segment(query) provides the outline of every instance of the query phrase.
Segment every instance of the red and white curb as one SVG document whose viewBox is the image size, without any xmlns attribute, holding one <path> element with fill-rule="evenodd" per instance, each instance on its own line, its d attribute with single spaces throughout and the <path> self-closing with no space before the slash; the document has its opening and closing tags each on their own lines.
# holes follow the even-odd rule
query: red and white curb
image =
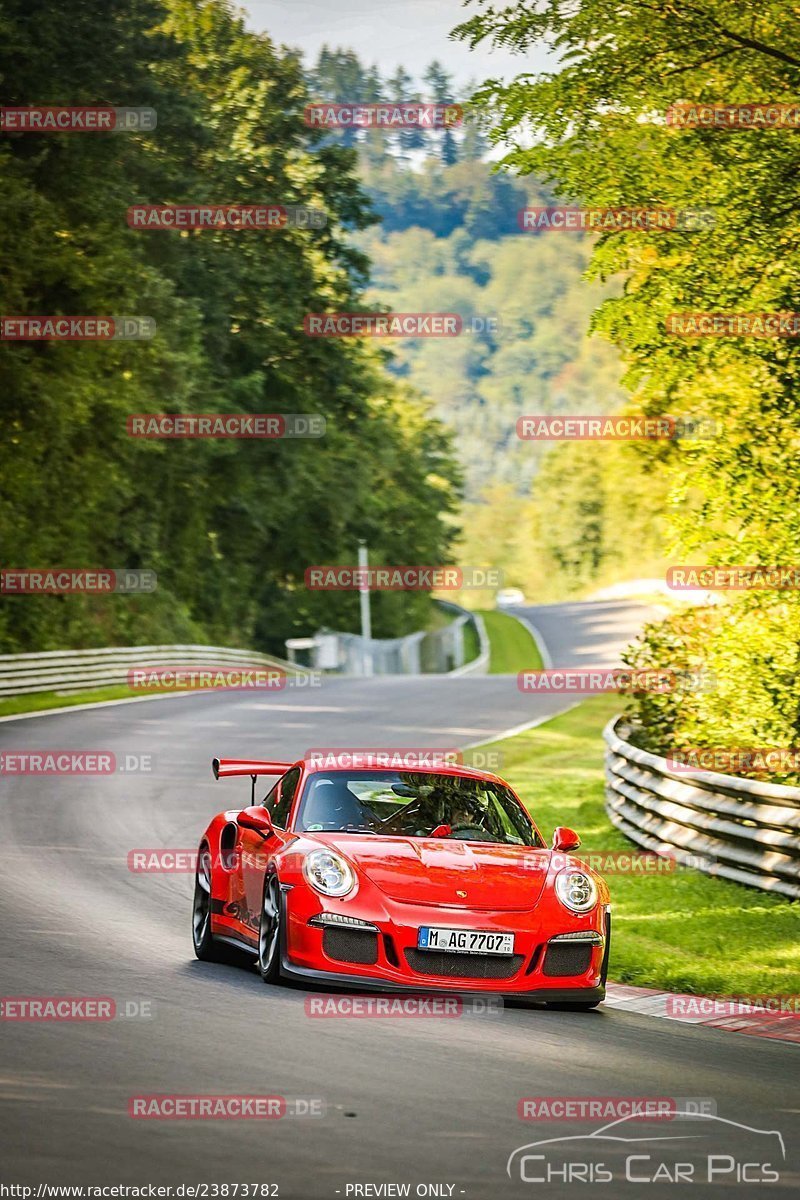
<svg viewBox="0 0 800 1200">
<path fill-rule="evenodd" d="M 617 984 L 608 982 L 605 1006 L 694 1025 L 700 1025 L 747 1035 L 800 1044 L 800 1007 L 794 1005 L 794 1011 L 772 1011 L 769 1003 L 764 1006 L 754 1003 L 750 1005 L 737 1001 Z M 778 1008 L 780 998 L 775 996 L 775 1003 Z"/>
</svg>

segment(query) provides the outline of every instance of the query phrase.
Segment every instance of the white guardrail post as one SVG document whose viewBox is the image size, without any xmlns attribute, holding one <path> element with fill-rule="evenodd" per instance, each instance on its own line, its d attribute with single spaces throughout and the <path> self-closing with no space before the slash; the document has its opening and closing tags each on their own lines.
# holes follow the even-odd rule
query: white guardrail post
<svg viewBox="0 0 800 1200">
<path fill-rule="evenodd" d="M 666 759 L 636 747 L 621 735 L 625 729 L 622 718 L 616 717 L 605 728 L 606 811 L 613 824 L 637 845 L 709 874 L 793 898 L 800 898 L 800 788 L 745 779 L 708 771 L 671 770 Z"/>
</svg>

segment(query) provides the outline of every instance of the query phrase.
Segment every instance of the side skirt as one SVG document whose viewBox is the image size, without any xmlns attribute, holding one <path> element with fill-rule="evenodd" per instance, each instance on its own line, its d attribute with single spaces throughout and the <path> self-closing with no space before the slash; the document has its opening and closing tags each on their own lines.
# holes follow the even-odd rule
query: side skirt
<svg viewBox="0 0 800 1200">
<path fill-rule="evenodd" d="M 212 938 L 216 941 L 228 944 L 252 956 L 257 957 L 257 946 L 235 936 L 229 935 L 214 934 Z"/>
</svg>

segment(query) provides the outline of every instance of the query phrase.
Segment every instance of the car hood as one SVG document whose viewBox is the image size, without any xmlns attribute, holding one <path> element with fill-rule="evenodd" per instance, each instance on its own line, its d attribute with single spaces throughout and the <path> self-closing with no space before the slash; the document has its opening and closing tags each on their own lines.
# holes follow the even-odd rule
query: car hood
<svg viewBox="0 0 800 1200">
<path fill-rule="evenodd" d="M 360 836 L 354 833 L 326 833 L 313 834 L 316 840 L 340 851 L 358 870 L 387 895 L 396 901 L 454 908 L 479 909 L 494 911 L 524 911 L 534 907 L 541 894 L 549 867 L 550 853 L 547 849 L 473 842 L 462 842 L 448 839 Z"/>
</svg>

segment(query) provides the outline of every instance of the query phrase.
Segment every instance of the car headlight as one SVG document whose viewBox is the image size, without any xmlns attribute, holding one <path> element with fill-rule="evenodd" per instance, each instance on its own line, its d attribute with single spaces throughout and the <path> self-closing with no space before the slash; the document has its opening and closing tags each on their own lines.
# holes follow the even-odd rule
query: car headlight
<svg viewBox="0 0 800 1200">
<path fill-rule="evenodd" d="M 327 896 L 340 897 L 347 895 L 355 886 L 355 876 L 349 864 L 335 852 L 322 849 L 311 851 L 304 860 L 303 869 L 306 879 L 314 889 Z"/>
<path fill-rule="evenodd" d="M 558 898 L 564 906 L 574 912 L 582 913 L 590 911 L 597 903 L 598 898 L 596 885 L 591 876 L 582 871 L 565 869 L 558 874 L 555 881 L 555 888 Z"/>
</svg>

